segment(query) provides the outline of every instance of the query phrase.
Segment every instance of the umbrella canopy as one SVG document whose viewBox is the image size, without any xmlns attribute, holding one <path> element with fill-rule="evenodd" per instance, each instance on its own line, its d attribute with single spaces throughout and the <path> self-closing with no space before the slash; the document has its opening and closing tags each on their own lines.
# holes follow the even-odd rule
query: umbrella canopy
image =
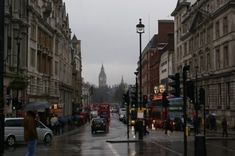
<svg viewBox="0 0 235 156">
<path fill-rule="evenodd" d="M 48 108 L 49 108 L 49 106 L 48 102 L 31 102 L 27 104 L 26 104 L 24 108 L 25 111 L 33 111 L 40 110 L 44 110 Z"/>
<path fill-rule="evenodd" d="M 211 113 L 212 116 L 216 116 L 216 113 Z"/>
</svg>

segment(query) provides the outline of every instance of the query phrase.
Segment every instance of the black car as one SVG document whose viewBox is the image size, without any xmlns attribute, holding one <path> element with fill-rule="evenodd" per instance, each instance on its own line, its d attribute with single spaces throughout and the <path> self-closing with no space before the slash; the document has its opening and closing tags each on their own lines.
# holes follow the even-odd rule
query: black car
<svg viewBox="0 0 235 156">
<path fill-rule="evenodd" d="M 106 133 L 109 131 L 109 126 L 107 120 L 104 118 L 95 118 L 93 119 L 92 120 L 91 127 L 91 131 L 92 133 L 96 133 L 98 131 L 102 131 Z"/>
</svg>

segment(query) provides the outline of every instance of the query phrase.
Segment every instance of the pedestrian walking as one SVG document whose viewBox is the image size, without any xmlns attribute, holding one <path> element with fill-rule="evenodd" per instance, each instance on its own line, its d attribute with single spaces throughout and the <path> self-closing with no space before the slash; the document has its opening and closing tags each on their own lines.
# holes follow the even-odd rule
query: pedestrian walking
<svg viewBox="0 0 235 156">
<path fill-rule="evenodd" d="M 58 132 L 58 127 L 59 123 L 57 115 L 53 114 L 52 118 L 50 120 L 51 125 L 53 133 L 56 135 Z"/>
<path fill-rule="evenodd" d="M 223 133 L 222 131 L 223 138 L 224 136 L 228 137 L 227 125 L 227 121 L 225 117 L 224 117 L 222 121 L 222 129 Z"/>
<path fill-rule="evenodd" d="M 168 130 L 170 130 L 170 118 L 169 117 L 165 120 L 164 124 L 165 134 L 168 134 Z"/>
<path fill-rule="evenodd" d="M 36 120 L 36 116 L 35 112 L 31 111 L 27 111 L 26 115 L 24 119 L 24 139 L 27 144 L 27 151 L 25 155 L 26 156 L 34 156 L 35 154 L 36 147 L 38 138 L 38 136 L 36 128 L 37 121 Z"/>
<path fill-rule="evenodd" d="M 214 114 L 213 114 L 210 119 L 211 125 L 211 130 L 217 131 L 215 130 L 217 130 L 216 123 L 216 118 Z"/>
<path fill-rule="evenodd" d="M 149 131 L 147 129 L 148 124 L 148 120 L 146 119 L 144 119 L 144 135 L 149 134 Z"/>
</svg>

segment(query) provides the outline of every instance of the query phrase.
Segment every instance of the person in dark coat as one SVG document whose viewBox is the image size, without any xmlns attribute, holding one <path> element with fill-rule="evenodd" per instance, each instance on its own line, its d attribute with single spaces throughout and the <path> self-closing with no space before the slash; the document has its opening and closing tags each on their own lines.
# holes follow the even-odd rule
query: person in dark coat
<svg viewBox="0 0 235 156">
<path fill-rule="evenodd" d="M 36 115 L 35 112 L 31 111 L 27 111 L 26 116 L 25 116 L 23 124 L 24 124 L 24 139 L 27 144 L 27 151 L 25 156 L 33 156 L 35 155 L 35 151 L 38 138 L 38 136 L 36 128 L 37 123 L 36 119 Z"/>
<path fill-rule="evenodd" d="M 224 136 L 228 137 L 227 125 L 227 121 L 225 117 L 224 117 L 222 121 L 222 132 L 223 138 Z"/>
<path fill-rule="evenodd" d="M 144 121 L 144 135 L 149 134 L 149 131 L 147 129 L 148 124 L 148 120 L 146 119 L 144 119 L 145 123 Z"/>
<path fill-rule="evenodd" d="M 165 133 L 166 134 L 168 134 L 168 129 L 169 131 L 171 126 L 170 123 L 170 118 L 168 117 L 165 121 L 164 125 Z"/>
</svg>

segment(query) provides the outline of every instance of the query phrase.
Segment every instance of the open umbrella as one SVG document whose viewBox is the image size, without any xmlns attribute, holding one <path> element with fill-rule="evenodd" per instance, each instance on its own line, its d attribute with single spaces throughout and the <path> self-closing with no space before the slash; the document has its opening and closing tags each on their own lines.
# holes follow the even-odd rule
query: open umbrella
<svg viewBox="0 0 235 156">
<path fill-rule="evenodd" d="M 44 110 L 48 108 L 49 108 L 49 106 L 48 102 L 31 102 L 27 104 L 26 104 L 24 108 L 25 111 L 33 111 L 40 110 Z"/>
<path fill-rule="evenodd" d="M 212 116 L 216 116 L 216 113 L 211 113 Z"/>
</svg>

